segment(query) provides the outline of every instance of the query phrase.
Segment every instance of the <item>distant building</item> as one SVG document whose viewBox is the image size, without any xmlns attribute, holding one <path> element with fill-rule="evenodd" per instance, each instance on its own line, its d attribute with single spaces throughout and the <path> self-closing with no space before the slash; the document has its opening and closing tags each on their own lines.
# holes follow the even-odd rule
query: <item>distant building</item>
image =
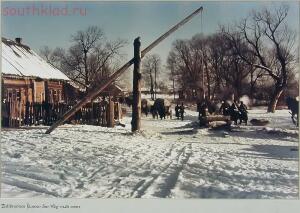
<svg viewBox="0 0 300 213">
<path fill-rule="evenodd" d="M 28 46 L 23 44 L 21 38 L 16 38 L 15 41 L 4 38 L 2 38 L 2 66 L 1 70 L 2 84 L 2 100 L 9 101 L 9 102 L 18 101 L 23 103 L 27 102 L 34 103 L 41 103 L 44 101 L 51 103 L 56 103 L 65 101 L 67 99 L 65 89 L 71 86 L 65 85 L 70 79 L 59 70 L 48 63 L 44 60 Z"/>
<path fill-rule="evenodd" d="M 111 84 L 100 93 L 100 96 L 112 96 L 116 98 L 124 97 L 126 96 L 128 92 L 126 90 L 115 84 Z"/>
</svg>

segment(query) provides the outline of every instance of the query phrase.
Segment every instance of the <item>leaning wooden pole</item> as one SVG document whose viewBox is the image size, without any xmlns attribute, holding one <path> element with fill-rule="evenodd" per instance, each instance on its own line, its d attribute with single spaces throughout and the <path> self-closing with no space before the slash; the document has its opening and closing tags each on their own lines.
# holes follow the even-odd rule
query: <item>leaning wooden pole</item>
<svg viewBox="0 0 300 213">
<path fill-rule="evenodd" d="M 141 47 L 140 37 L 139 37 L 134 40 L 134 61 L 133 80 L 133 96 L 132 113 L 132 117 L 131 126 L 132 132 L 135 132 L 140 130 L 141 124 L 141 75 L 140 68 L 141 58 L 141 54 L 140 45 Z"/>
<path fill-rule="evenodd" d="M 90 101 L 94 100 L 102 91 L 114 81 L 128 69 L 134 62 L 134 58 L 133 58 L 124 65 L 117 71 L 108 78 L 106 82 L 100 85 L 87 94 L 82 100 L 77 103 L 68 111 L 63 115 L 61 119 L 54 123 L 54 124 L 44 133 L 49 134 L 60 125 L 64 123 L 66 121 L 72 116 L 82 107 L 87 103 Z M 172 33 L 182 26 L 203 10 L 203 7 L 200 7 L 180 22 L 174 26 L 168 31 L 161 36 L 153 42 L 141 52 L 141 59 L 152 49 Z"/>
</svg>

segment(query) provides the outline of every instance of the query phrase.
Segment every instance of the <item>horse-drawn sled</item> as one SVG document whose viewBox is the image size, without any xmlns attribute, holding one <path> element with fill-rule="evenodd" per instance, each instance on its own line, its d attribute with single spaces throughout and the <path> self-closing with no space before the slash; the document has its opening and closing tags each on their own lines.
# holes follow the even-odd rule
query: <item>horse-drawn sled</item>
<svg viewBox="0 0 300 213">
<path fill-rule="evenodd" d="M 237 125 L 239 119 L 239 123 L 240 125 L 243 121 L 247 126 L 248 116 L 247 107 L 241 101 L 241 105 L 239 107 L 234 103 L 230 106 L 226 101 L 222 101 L 222 105 L 217 113 L 216 106 L 208 101 L 204 101 L 206 102 L 198 103 L 197 106 L 197 110 L 199 113 L 199 122 L 200 126 L 208 126 L 213 122 L 220 122 L 228 126 L 230 126 L 233 122 Z"/>
</svg>

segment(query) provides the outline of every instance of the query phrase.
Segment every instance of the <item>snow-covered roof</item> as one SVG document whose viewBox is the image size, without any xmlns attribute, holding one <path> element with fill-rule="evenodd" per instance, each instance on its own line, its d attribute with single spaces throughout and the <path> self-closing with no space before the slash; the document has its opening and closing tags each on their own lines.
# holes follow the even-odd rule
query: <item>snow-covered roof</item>
<svg viewBox="0 0 300 213">
<path fill-rule="evenodd" d="M 50 79 L 69 80 L 69 78 L 59 70 L 48 63 L 43 59 L 29 47 L 25 45 L 17 43 L 14 41 L 8 39 L 2 38 L 2 70 L 1 68 L 2 73 L 15 76 L 38 77 L 44 79 Z"/>
</svg>

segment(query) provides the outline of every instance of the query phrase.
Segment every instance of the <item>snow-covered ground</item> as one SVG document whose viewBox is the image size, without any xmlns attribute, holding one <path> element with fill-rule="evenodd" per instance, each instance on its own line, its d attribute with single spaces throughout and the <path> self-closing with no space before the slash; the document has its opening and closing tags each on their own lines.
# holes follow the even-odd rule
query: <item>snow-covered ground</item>
<svg viewBox="0 0 300 213">
<path fill-rule="evenodd" d="M 250 110 L 249 118 L 266 118 L 271 121 L 267 128 L 257 127 L 250 125 L 233 127 L 233 131 L 227 132 L 198 128 L 196 122 L 198 113 L 187 110 L 186 119 L 181 121 L 175 119 L 157 120 L 143 117 L 142 124 L 144 129 L 141 133 L 133 135 L 130 130 L 130 117 L 125 117 L 123 121 L 127 127 L 106 128 L 97 126 L 77 125 L 63 125 L 49 135 L 44 134 L 46 127 L 16 130 L 5 130 L 1 132 L 2 166 L 3 171 L 2 180 L 2 197 L 61 197 L 84 198 L 150 198 L 154 197 L 165 198 L 298 198 L 298 130 L 292 123 L 287 110 L 281 110 L 273 114 L 268 114 L 263 110 Z"/>
</svg>

